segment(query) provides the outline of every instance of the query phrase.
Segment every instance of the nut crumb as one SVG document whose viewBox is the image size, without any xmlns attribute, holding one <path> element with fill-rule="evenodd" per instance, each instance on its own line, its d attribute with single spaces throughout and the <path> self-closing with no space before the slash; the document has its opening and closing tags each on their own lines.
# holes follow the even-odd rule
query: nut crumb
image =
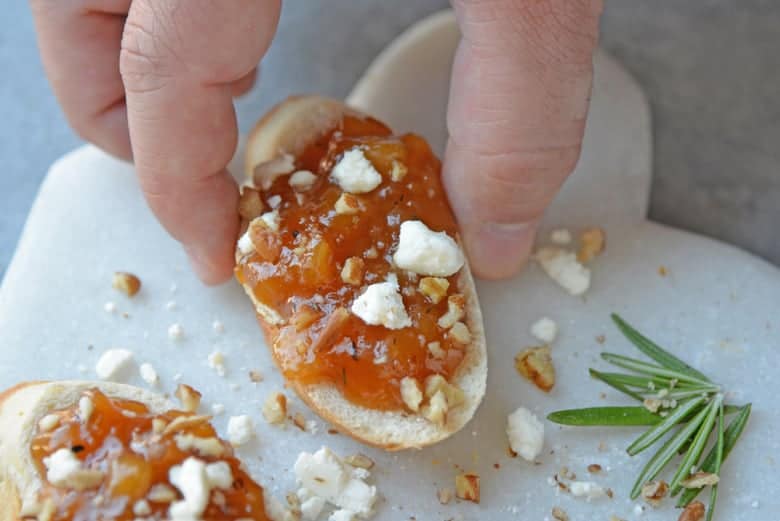
<svg viewBox="0 0 780 521">
<path fill-rule="evenodd" d="M 239 215 L 243 218 L 250 221 L 260 216 L 263 212 L 264 206 L 260 192 L 253 188 L 246 186 L 243 187 L 239 201 L 238 210 Z"/>
<path fill-rule="evenodd" d="M 201 400 L 202 394 L 194 389 L 190 386 L 185 384 L 179 384 L 175 392 L 175 395 L 181 403 L 185 412 L 195 412 L 199 408 Z"/>
<path fill-rule="evenodd" d="M 476 474 L 460 474 L 456 476 L 455 482 L 456 496 L 460 499 L 476 503 L 480 503 L 480 477 Z"/>
<path fill-rule="evenodd" d="M 129 297 L 135 296 L 141 290 L 141 282 L 139 278 L 131 273 L 123 272 L 116 272 L 113 277 L 112 287 L 122 292 Z"/>
<path fill-rule="evenodd" d="M 250 370 L 248 373 L 249 378 L 252 383 L 259 383 L 263 381 L 263 377 L 261 373 L 259 371 L 255 370 Z"/>
<path fill-rule="evenodd" d="M 555 371 L 550 353 L 550 348 L 546 346 L 526 349 L 515 357 L 515 367 L 519 374 L 535 384 L 537 388 L 545 392 L 549 392 L 554 387 L 556 379 Z"/>
<path fill-rule="evenodd" d="M 699 501 L 694 501 L 687 506 L 683 511 L 679 517 L 677 521 L 700 521 L 704 518 L 705 512 L 705 507 L 703 503 Z"/>
<path fill-rule="evenodd" d="M 448 329 L 453 328 L 454 324 L 462 320 L 465 315 L 465 299 L 463 295 L 459 294 L 455 294 L 448 297 L 448 311 L 438 319 L 438 326 L 444 329 Z"/>
<path fill-rule="evenodd" d="M 292 420 L 293 424 L 302 431 L 306 432 L 306 420 L 302 413 L 298 412 L 293 415 Z"/>
<path fill-rule="evenodd" d="M 641 493 L 641 497 L 649 504 L 654 507 L 658 507 L 666 496 L 669 490 L 668 484 L 665 481 L 662 480 L 658 481 L 651 481 L 642 486 Z"/>
<path fill-rule="evenodd" d="M 365 265 L 364 260 L 358 257 L 350 257 L 345 262 L 341 274 L 342 281 L 353 286 L 358 286 L 362 283 Z"/>
<path fill-rule="evenodd" d="M 423 399 L 423 393 L 419 382 L 414 377 L 404 377 L 400 383 L 401 396 L 404 403 L 408 409 L 414 412 L 418 412 Z"/>
<path fill-rule="evenodd" d="M 602 345 L 606 342 L 606 336 L 602 334 L 595 337 L 596 342 Z"/>
<path fill-rule="evenodd" d="M 337 215 L 355 215 L 360 209 L 360 201 L 355 195 L 345 192 L 343 192 L 335 204 L 335 211 Z"/>
<path fill-rule="evenodd" d="M 592 464 L 588 465 L 587 469 L 589 473 L 599 473 L 603 470 L 602 469 L 601 465 L 597 464 Z"/>
<path fill-rule="evenodd" d="M 668 269 L 664 266 L 663 265 L 658 268 L 658 272 L 661 277 L 664 277 L 668 276 Z"/>
<path fill-rule="evenodd" d="M 391 172 L 390 176 L 392 181 L 396 182 L 400 182 L 407 174 L 408 170 L 405 164 L 397 160 L 393 160 Z"/>
<path fill-rule="evenodd" d="M 448 280 L 446 278 L 436 277 L 423 277 L 419 282 L 418 287 L 419 291 L 430 301 L 435 304 L 438 304 L 446 295 L 450 285 Z"/>
<path fill-rule="evenodd" d="M 697 472 L 681 482 L 681 485 L 685 488 L 700 488 L 717 484 L 719 481 L 719 477 L 717 474 L 706 472 Z"/>
<path fill-rule="evenodd" d="M 553 518 L 557 521 L 569 521 L 569 515 L 561 508 L 556 506 L 552 508 L 552 512 L 551 513 Z"/>
<path fill-rule="evenodd" d="M 361 453 L 356 454 L 347 456 L 344 459 L 345 462 L 353 467 L 357 468 L 361 468 L 366 470 L 370 470 L 376 464 L 373 460 L 367 456 Z"/>
<path fill-rule="evenodd" d="M 471 334 L 467 326 L 462 322 L 456 322 L 451 328 L 447 336 L 457 343 L 461 345 L 468 345 L 471 341 Z"/>
<path fill-rule="evenodd" d="M 283 424 L 285 421 L 287 413 L 287 400 L 284 394 L 277 392 L 270 395 L 266 400 L 263 406 L 262 413 L 267 422 L 273 424 Z"/>
<path fill-rule="evenodd" d="M 583 231 L 580 236 L 581 244 L 577 257 L 578 261 L 584 264 L 590 262 L 604 251 L 606 243 L 606 236 L 604 231 L 602 228 L 594 227 Z"/>
</svg>

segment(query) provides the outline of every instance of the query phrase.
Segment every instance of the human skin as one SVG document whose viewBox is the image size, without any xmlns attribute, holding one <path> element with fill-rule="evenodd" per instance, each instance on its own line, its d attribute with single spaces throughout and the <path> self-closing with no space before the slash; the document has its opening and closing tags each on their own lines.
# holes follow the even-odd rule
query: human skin
<svg viewBox="0 0 780 521">
<path fill-rule="evenodd" d="M 42 59 L 50 82 L 68 120 L 80 136 L 118 157 L 133 161 L 148 204 L 167 231 L 183 245 L 199 278 L 209 285 L 223 282 L 231 276 L 238 221 L 236 210 L 239 189 L 226 170 L 238 140 L 233 98 L 253 87 L 258 64 L 272 42 L 279 21 L 280 0 L 68 0 L 31 0 Z M 539 220 L 579 158 L 592 81 L 592 56 L 596 46 L 602 0 L 452 0 L 462 34 L 453 69 L 447 121 L 450 136 L 444 160 L 444 180 L 475 273 L 482 278 L 503 278 L 517 274 L 529 256 Z"/>
</svg>

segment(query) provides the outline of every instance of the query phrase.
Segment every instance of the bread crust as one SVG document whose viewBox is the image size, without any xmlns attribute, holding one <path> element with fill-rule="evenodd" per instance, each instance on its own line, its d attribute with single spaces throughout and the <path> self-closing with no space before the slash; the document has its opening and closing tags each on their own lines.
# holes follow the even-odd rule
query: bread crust
<svg viewBox="0 0 780 521">
<path fill-rule="evenodd" d="M 84 391 L 95 388 L 112 398 L 128 399 L 143 402 L 154 413 L 161 413 L 174 408 L 173 404 L 166 399 L 152 392 L 133 386 L 108 382 L 68 381 L 58 382 L 24 382 L 0 393 L 0 521 L 15 521 L 19 519 L 25 497 L 30 497 L 40 489 L 41 481 L 35 468 L 29 449 L 37 424 L 42 417 L 54 410 L 70 407 L 76 404 Z"/>
<path fill-rule="evenodd" d="M 464 359 L 450 382 L 464 391 L 466 398 L 465 403 L 449 412 L 445 426 L 437 426 L 419 415 L 398 411 L 379 411 L 358 406 L 346 400 L 336 387 L 327 384 L 307 385 L 291 382 L 291 386 L 308 406 L 341 432 L 363 443 L 390 451 L 424 447 L 443 440 L 463 428 L 474 415 L 485 394 L 487 374 L 487 350 L 480 305 L 470 268 L 467 262 L 458 274 L 458 289 L 466 298 L 466 319 L 472 338 Z M 245 170 L 247 181 L 251 184 L 255 166 L 285 153 L 296 155 L 310 142 L 331 129 L 344 114 L 362 114 L 339 101 L 316 96 L 290 97 L 275 107 L 256 123 L 247 140 Z M 269 346 L 278 333 L 279 316 L 256 299 L 251 286 L 245 285 L 245 290 L 255 306 L 257 318 Z M 235 258 L 241 259 L 238 250 Z"/>
</svg>

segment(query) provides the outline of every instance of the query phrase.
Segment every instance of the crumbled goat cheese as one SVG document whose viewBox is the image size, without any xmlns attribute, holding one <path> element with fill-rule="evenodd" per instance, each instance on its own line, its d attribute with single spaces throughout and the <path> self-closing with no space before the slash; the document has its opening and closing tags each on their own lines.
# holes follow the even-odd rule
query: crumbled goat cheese
<svg viewBox="0 0 780 521">
<path fill-rule="evenodd" d="M 332 179 L 346 192 L 358 194 L 371 192 L 381 183 L 382 179 L 380 174 L 359 148 L 354 148 L 345 152 L 340 160 L 334 167 L 331 174 Z"/>
<path fill-rule="evenodd" d="M 421 275 L 445 277 L 452 275 L 461 269 L 465 261 L 464 255 L 455 240 L 444 232 L 435 232 L 431 230 L 421 221 L 406 221 L 401 224 L 398 247 L 393 256 L 393 261 L 398 267 Z"/>
<path fill-rule="evenodd" d="M 168 329 L 168 336 L 170 340 L 177 341 L 182 339 L 184 335 L 184 331 L 182 326 L 177 323 L 173 323 Z"/>
<path fill-rule="evenodd" d="M 57 449 L 51 456 L 42 459 L 47 470 L 46 479 L 53 485 L 57 487 L 79 490 L 96 487 L 103 479 L 103 473 L 97 470 L 92 470 L 84 468 L 81 461 L 77 458 L 74 452 L 68 448 Z"/>
<path fill-rule="evenodd" d="M 367 484 L 365 480 L 370 474 L 367 470 L 353 468 L 346 464 L 328 448 L 324 447 L 314 454 L 302 452 L 299 456 L 294 466 L 294 471 L 299 484 L 313 496 L 319 497 L 341 510 L 351 514 L 362 518 L 368 516 L 372 511 L 377 498 L 376 488 Z"/>
<path fill-rule="evenodd" d="M 579 262 L 575 253 L 561 248 L 553 247 L 548 247 L 540 249 L 536 254 L 535 258 L 539 263 L 548 276 L 568 292 L 576 297 L 584 294 L 589 289 L 591 280 L 591 274 L 590 270 Z"/>
<path fill-rule="evenodd" d="M 97 363 L 95 369 L 97 376 L 102 380 L 108 380 L 116 376 L 122 370 L 130 366 L 133 360 L 133 353 L 125 349 L 109 349 L 102 354 Z"/>
<path fill-rule="evenodd" d="M 569 488 L 572 495 L 576 497 L 584 497 L 588 501 L 602 498 L 607 496 L 606 490 L 594 482 L 584 481 L 573 481 L 569 483 Z"/>
<path fill-rule="evenodd" d="M 289 179 L 289 184 L 295 191 L 308 191 L 316 181 L 317 177 L 311 171 L 301 170 L 292 174 Z"/>
<path fill-rule="evenodd" d="M 407 313 L 397 283 L 392 281 L 370 284 L 366 289 L 353 303 L 351 307 L 352 313 L 360 318 L 366 323 L 372 325 L 381 325 L 389 329 L 400 329 L 411 326 L 412 322 Z"/>
<path fill-rule="evenodd" d="M 147 363 L 140 364 L 140 374 L 142 378 L 148 385 L 153 386 L 157 385 L 159 381 L 159 376 L 157 372 L 151 364 Z"/>
<path fill-rule="evenodd" d="M 558 327 L 555 321 L 547 317 L 543 317 L 534 323 L 531 328 L 531 334 L 540 341 L 548 344 L 552 344 L 556 338 L 558 333 Z"/>
<path fill-rule="evenodd" d="M 233 446 L 238 446 L 246 444 L 254 437 L 255 433 L 253 424 L 249 416 L 245 415 L 230 417 L 227 428 L 228 440 Z"/>
<path fill-rule="evenodd" d="M 203 461 L 193 457 L 189 457 L 180 465 L 172 467 L 169 472 L 169 482 L 176 487 L 182 495 L 184 499 L 172 503 L 168 514 L 172 520 L 188 520 L 199 519 L 203 514 L 208 504 L 210 495 L 213 489 L 227 490 L 232 484 L 233 479 L 229 466 L 224 462 L 220 462 L 208 464 Z"/>
<path fill-rule="evenodd" d="M 527 461 L 533 461 L 538 457 L 542 450 L 544 441 L 544 426 L 533 413 L 523 407 L 521 407 L 507 417 L 507 434 L 511 449 Z"/>
<path fill-rule="evenodd" d="M 265 223 L 269 229 L 275 232 L 279 232 L 280 222 L 280 217 L 277 209 L 263 214 L 258 218 L 260 219 L 265 222 Z"/>
</svg>

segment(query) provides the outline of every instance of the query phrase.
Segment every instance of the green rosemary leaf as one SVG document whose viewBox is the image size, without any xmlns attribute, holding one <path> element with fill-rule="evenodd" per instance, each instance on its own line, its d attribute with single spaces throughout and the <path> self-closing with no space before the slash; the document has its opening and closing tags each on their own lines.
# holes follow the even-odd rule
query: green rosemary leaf
<svg viewBox="0 0 780 521">
<path fill-rule="evenodd" d="M 680 482 L 690 475 L 690 471 L 693 466 L 697 464 L 711 434 L 723 402 L 723 395 L 717 395 L 713 401 L 706 407 L 707 414 L 690 448 L 671 481 L 669 486 L 673 494 L 681 487 Z"/>
<path fill-rule="evenodd" d="M 675 379 L 681 382 L 688 382 L 701 385 L 707 385 L 711 383 L 706 380 L 702 380 L 684 373 L 683 373 L 657 365 L 644 362 L 620 355 L 612 353 L 602 353 L 601 358 L 615 365 L 639 373 Z"/>
<path fill-rule="evenodd" d="M 715 504 L 717 500 L 718 490 L 718 484 L 716 484 L 711 487 L 710 498 L 709 503 L 707 509 L 706 517 L 705 521 L 712 521 L 714 513 Z"/>
<path fill-rule="evenodd" d="M 706 398 L 700 397 L 681 404 L 660 422 L 637 438 L 627 449 L 628 454 L 633 456 L 645 450 L 657 441 L 678 424 L 704 404 Z"/>
<path fill-rule="evenodd" d="M 625 337 L 647 356 L 651 358 L 663 366 L 667 368 L 678 372 L 687 374 L 699 380 L 710 381 L 707 377 L 681 360 L 665 350 L 643 335 L 626 322 L 617 314 L 612 314 L 612 318 Z"/>
<path fill-rule="evenodd" d="M 718 422 L 718 436 L 716 448 L 716 457 L 714 471 L 715 474 L 720 475 L 720 470 L 723 458 L 724 442 L 724 407 L 721 401 Z M 712 521 L 718 493 L 718 485 L 717 483 L 712 486 L 707 511 L 706 521 Z"/>
<path fill-rule="evenodd" d="M 659 450 L 646 464 L 636 481 L 631 492 L 631 500 L 636 499 L 641 492 L 642 486 L 649 481 L 653 480 L 662 471 L 675 455 L 676 452 L 679 448 L 700 426 L 708 412 L 708 408 L 703 408 L 689 423 L 684 426 L 659 449 Z"/>
<path fill-rule="evenodd" d="M 643 407 L 637 406 L 619 407 L 598 407 L 557 411 L 549 414 L 546 418 L 551 422 L 563 425 L 578 426 L 647 426 L 656 424 L 663 419 L 658 415 L 652 413 Z"/>
<path fill-rule="evenodd" d="M 621 373 L 605 372 L 601 372 L 602 377 L 629 387 L 636 387 L 645 391 L 654 392 L 661 389 L 669 388 L 671 381 L 665 378 L 646 376 L 632 375 Z"/>
<path fill-rule="evenodd" d="M 640 394 L 630 389 L 623 384 L 610 377 L 610 373 L 603 373 L 590 368 L 589 372 L 591 376 L 602 381 L 611 387 L 641 402 L 644 400 L 644 397 Z"/>
<path fill-rule="evenodd" d="M 733 419 L 724 432 L 724 438 L 721 462 L 725 461 L 736 444 L 748 421 L 751 412 L 752 404 L 747 404 L 741 408 L 740 414 L 734 419 Z M 708 454 L 701 465 L 700 470 L 704 472 L 714 472 L 718 450 L 716 445 Z M 676 506 L 681 507 L 686 506 L 698 496 L 702 489 L 686 489 L 681 495 Z"/>
</svg>

